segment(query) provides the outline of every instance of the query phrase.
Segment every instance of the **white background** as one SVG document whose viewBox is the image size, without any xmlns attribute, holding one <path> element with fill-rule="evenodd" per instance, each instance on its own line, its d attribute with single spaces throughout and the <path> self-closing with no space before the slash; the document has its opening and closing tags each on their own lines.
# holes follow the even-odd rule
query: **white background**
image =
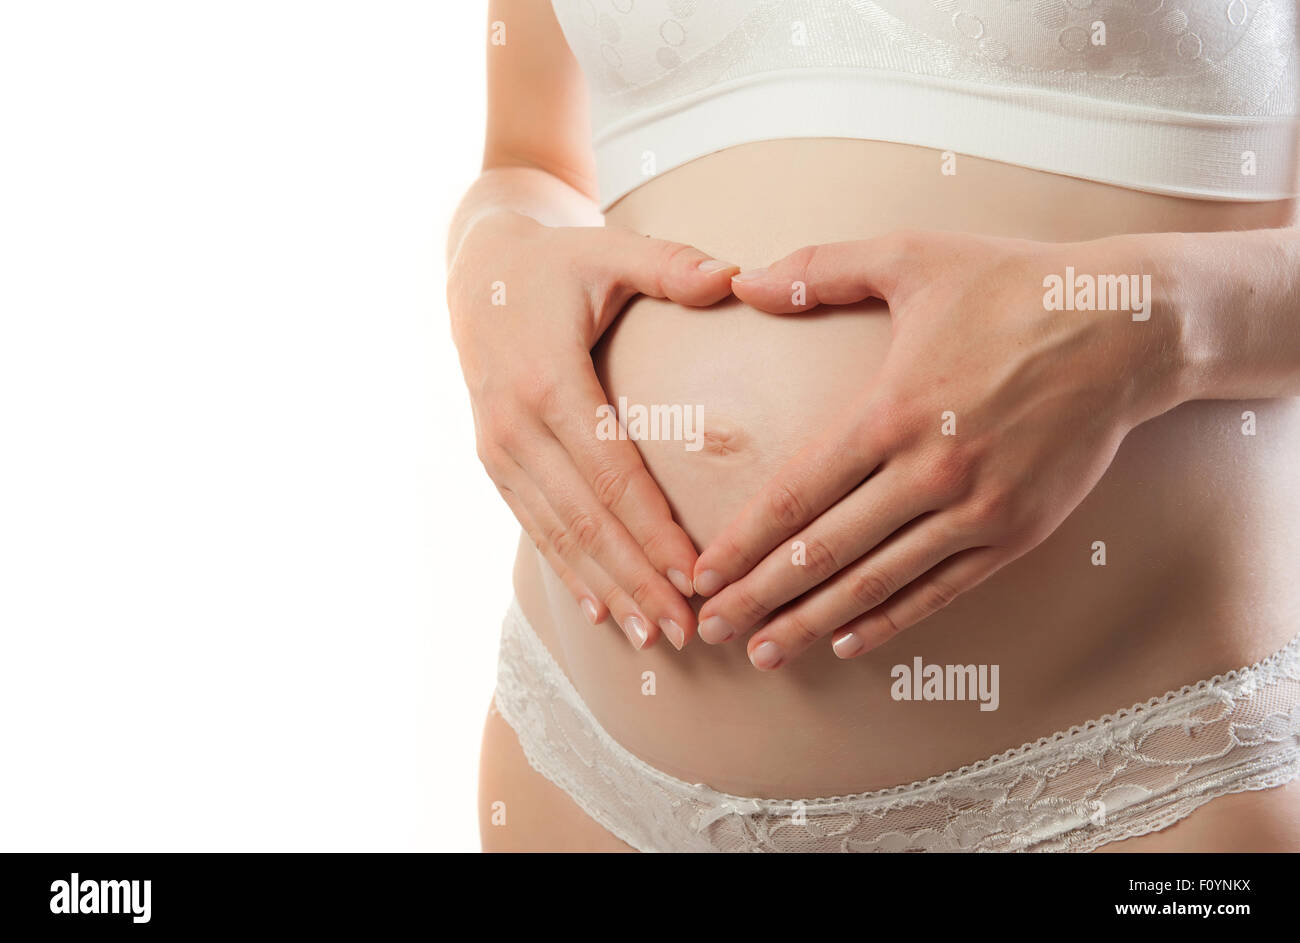
<svg viewBox="0 0 1300 943">
<path fill-rule="evenodd" d="M 445 225 L 481 159 L 485 4 L 468 0 L 0 0 L 0 850 L 473 850 L 478 847 L 475 793 L 478 738 L 492 688 L 498 628 L 508 597 L 516 527 L 475 459 L 469 409 L 448 332 L 442 277 Z"/>
</svg>

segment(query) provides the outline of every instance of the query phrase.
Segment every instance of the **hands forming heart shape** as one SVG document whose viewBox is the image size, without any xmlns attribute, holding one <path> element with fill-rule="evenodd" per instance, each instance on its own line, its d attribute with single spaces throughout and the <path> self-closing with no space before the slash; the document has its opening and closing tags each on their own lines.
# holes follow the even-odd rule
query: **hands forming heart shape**
<svg viewBox="0 0 1300 943">
<path fill-rule="evenodd" d="M 1179 323 L 1165 292 L 1150 288 L 1171 250 L 1162 236 L 1123 236 L 1083 243 L 1055 244 L 937 232 L 899 232 L 873 239 L 803 248 L 762 270 L 743 272 L 691 248 L 614 229 L 550 229 L 514 216 L 501 222 L 519 248 L 503 273 L 499 255 L 461 250 L 449 291 L 454 333 L 474 407 L 480 458 L 522 525 L 594 623 L 612 614 L 637 649 L 653 643 L 657 627 L 677 649 L 687 644 L 697 622 L 685 599 L 694 593 L 710 597 L 698 615 L 698 635 L 712 645 L 748 636 L 748 655 L 757 669 L 774 670 L 828 636 L 842 659 L 861 655 L 924 619 L 1046 539 L 1097 484 L 1129 430 L 1186 399 Z M 690 305 L 710 305 L 732 293 L 758 310 L 792 316 L 823 306 L 880 298 L 889 306 L 894 337 L 883 366 L 818 438 L 793 457 L 698 556 L 630 441 L 597 441 L 589 419 L 606 399 L 590 360 L 590 348 L 633 296 L 640 293 Z M 524 295 L 486 311 L 481 288 L 489 284 Z"/>
</svg>

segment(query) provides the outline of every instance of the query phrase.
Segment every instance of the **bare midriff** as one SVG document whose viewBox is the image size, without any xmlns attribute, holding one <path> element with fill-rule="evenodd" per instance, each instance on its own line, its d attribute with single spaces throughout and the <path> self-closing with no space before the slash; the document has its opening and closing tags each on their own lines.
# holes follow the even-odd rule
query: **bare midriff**
<svg viewBox="0 0 1300 943">
<path fill-rule="evenodd" d="M 1049 539 L 946 609 L 863 658 L 841 662 L 826 641 L 779 671 L 762 674 L 750 665 L 742 639 L 716 647 L 694 640 L 679 654 L 663 639 L 649 651 L 635 652 L 612 621 L 593 628 L 530 544 L 522 542 L 514 581 L 523 610 L 602 725 L 629 750 L 671 775 L 739 795 L 806 798 L 862 792 L 927 778 L 1265 657 L 1300 630 L 1300 527 L 1295 471 L 1300 444 L 1300 400 L 1190 402 L 1133 430 L 1097 487 Z M 1295 204 L 1198 201 L 1143 193 L 962 156 L 947 176 L 935 151 L 878 142 L 818 139 L 763 142 L 722 151 L 662 174 L 615 204 L 607 220 L 653 236 L 685 242 L 742 267 L 762 266 L 803 245 L 867 238 L 901 228 L 953 230 L 1055 241 L 1085 240 L 1119 233 L 1271 228 L 1293 224 Z M 889 314 L 882 302 L 859 304 L 816 315 L 773 316 L 732 301 L 704 310 L 639 297 L 629 306 L 594 353 L 610 401 L 703 407 L 704 446 L 692 452 L 680 440 L 637 443 L 682 526 L 701 549 L 800 445 L 834 425 L 839 411 L 875 376 L 890 348 Z M 999 665 L 999 708 L 983 712 L 976 701 L 904 701 L 891 698 L 892 668 L 920 657 L 926 665 Z M 1255 435 L 1242 434 L 1245 411 L 1255 413 Z M 1105 542 L 1105 566 L 1096 565 L 1096 541 Z"/>
</svg>

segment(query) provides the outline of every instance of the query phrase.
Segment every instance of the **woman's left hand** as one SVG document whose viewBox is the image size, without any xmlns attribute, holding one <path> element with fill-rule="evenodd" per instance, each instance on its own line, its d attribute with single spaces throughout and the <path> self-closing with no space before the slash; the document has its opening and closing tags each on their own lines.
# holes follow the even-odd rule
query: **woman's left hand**
<svg viewBox="0 0 1300 943">
<path fill-rule="evenodd" d="M 701 554 L 695 570 L 695 588 L 711 598 L 700 612 L 699 635 L 711 643 L 737 638 L 767 620 L 748 642 L 750 660 L 761 670 L 779 667 L 825 636 L 834 635 L 834 653 L 846 659 L 870 650 L 940 609 L 1048 537 L 1099 481 L 1128 430 L 1180 403 L 1181 345 L 1170 292 L 1153 277 L 1142 292 L 1157 237 L 1123 236 L 1082 243 L 1054 244 L 946 233 L 904 232 L 864 241 L 804 248 L 764 270 L 735 277 L 732 289 L 742 301 L 767 312 L 789 314 L 876 297 L 889 303 L 893 341 L 878 375 L 831 421 L 825 433 L 794 456 Z M 1067 277 L 1088 276 L 1115 302 L 1121 301 L 1119 276 L 1139 293 L 1126 310 L 1048 310 L 1049 276 Z"/>
</svg>

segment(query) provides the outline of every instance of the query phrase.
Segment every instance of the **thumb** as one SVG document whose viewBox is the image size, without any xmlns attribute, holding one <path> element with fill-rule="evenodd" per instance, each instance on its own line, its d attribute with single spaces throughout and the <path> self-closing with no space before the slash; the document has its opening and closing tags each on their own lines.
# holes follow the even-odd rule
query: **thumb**
<svg viewBox="0 0 1300 943">
<path fill-rule="evenodd" d="M 606 227 L 607 238 L 602 240 L 591 261 L 596 279 L 604 283 L 612 294 L 626 302 L 632 295 L 641 294 L 692 306 L 706 306 L 716 303 L 731 294 L 731 277 L 739 271 L 739 266 L 717 259 L 690 245 L 644 236 L 622 227 Z"/>
<path fill-rule="evenodd" d="M 855 303 L 872 297 L 888 301 L 895 291 L 904 257 L 897 240 L 890 235 L 871 239 L 827 244 L 800 248 L 767 268 L 743 272 L 732 279 L 732 289 L 737 298 L 755 308 L 771 313 L 786 314 L 806 311 L 822 304 L 839 305 Z"/>
</svg>

